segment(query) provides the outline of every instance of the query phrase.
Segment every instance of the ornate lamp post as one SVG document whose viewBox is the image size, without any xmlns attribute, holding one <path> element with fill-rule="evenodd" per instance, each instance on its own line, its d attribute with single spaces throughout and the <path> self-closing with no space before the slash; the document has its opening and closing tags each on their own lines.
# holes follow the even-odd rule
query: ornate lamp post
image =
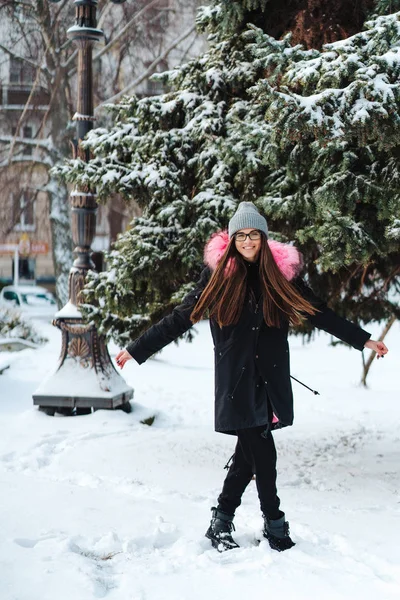
<svg viewBox="0 0 400 600">
<path fill-rule="evenodd" d="M 94 325 L 84 323 L 78 306 L 83 301 L 80 295 L 88 270 L 95 268 L 91 256 L 91 245 L 95 234 L 97 205 L 95 190 L 85 187 L 73 191 L 71 195 L 72 217 L 72 235 L 75 246 L 75 259 L 69 275 L 69 301 L 55 316 L 53 324 L 62 331 L 62 346 L 59 366 L 56 372 L 43 382 L 33 396 L 33 403 L 49 414 L 53 414 L 58 409 L 67 413 L 75 407 L 78 414 L 90 413 L 92 408 L 121 408 L 129 413 L 133 391 L 115 369 L 111 361 L 104 338 L 98 334 Z M 90 159 L 90 152 L 81 147 L 81 141 L 92 128 L 94 120 L 93 99 L 92 45 L 103 38 L 103 31 L 97 28 L 96 16 L 98 0 L 74 0 L 76 11 L 76 23 L 68 31 L 68 36 L 78 45 L 78 105 L 74 119 L 77 123 L 77 134 L 78 142 L 73 154 L 86 161 Z M 122 4 L 126 0 L 110 0 L 116 4 Z M 49 0 L 56 3 L 62 0 Z"/>
</svg>

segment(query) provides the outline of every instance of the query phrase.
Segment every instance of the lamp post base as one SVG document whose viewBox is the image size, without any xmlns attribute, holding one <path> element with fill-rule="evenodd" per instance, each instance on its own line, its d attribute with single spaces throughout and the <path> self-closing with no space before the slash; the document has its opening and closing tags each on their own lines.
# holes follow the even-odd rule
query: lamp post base
<svg viewBox="0 0 400 600">
<path fill-rule="evenodd" d="M 59 368 L 41 383 L 33 395 L 33 404 L 38 406 L 48 414 L 52 414 L 56 411 L 71 415 L 75 408 L 77 414 L 85 414 L 94 409 L 120 409 L 130 413 L 131 407 L 129 401 L 133 396 L 133 390 L 118 373 L 112 364 L 105 341 L 104 337 L 99 335 L 94 325 L 84 323 L 81 318 L 69 318 L 61 317 L 67 307 L 63 308 L 52 323 L 62 331 L 62 345 Z M 74 307 L 78 317 L 78 310 Z"/>
</svg>

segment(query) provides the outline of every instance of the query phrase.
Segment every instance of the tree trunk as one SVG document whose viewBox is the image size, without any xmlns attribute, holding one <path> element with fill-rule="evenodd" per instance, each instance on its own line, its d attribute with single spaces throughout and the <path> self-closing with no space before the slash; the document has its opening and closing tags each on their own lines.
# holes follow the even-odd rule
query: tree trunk
<svg viewBox="0 0 400 600">
<path fill-rule="evenodd" d="M 300 43 L 307 48 L 321 48 L 323 44 L 330 43 L 346 38 L 360 31 L 367 17 L 375 6 L 375 0 L 332 0 L 328 3 L 324 0 L 274 0 L 270 0 L 264 13 L 259 10 L 249 11 L 249 21 L 254 23 L 270 35 L 278 39 L 291 31 L 293 45 Z"/>
<path fill-rule="evenodd" d="M 363 359 L 363 372 L 361 382 L 366 388 L 367 386 L 366 380 L 376 354 L 373 350 L 372 350 L 366 363 Z M 396 320 L 394 315 L 386 324 L 378 340 L 379 341 L 383 341 L 385 337 Z"/>
<path fill-rule="evenodd" d="M 59 308 L 65 305 L 68 300 L 68 284 L 69 272 L 73 262 L 72 243 L 70 220 L 70 206 L 68 192 L 65 186 L 51 179 L 47 186 L 50 204 L 50 220 L 53 254 L 53 259 L 56 282 L 56 295 Z"/>
</svg>

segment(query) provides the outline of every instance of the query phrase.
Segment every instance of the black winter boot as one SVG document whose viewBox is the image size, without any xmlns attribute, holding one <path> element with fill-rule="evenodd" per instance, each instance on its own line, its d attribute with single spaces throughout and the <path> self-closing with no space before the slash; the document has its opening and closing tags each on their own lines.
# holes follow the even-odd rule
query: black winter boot
<svg viewBox="0 0 400 600">
<path fill-rule="evenodd" d="M 217 549 L 220 553 L 240 546 L 232 539 L 231 533 L 234 528 L 233 522 L 234 515 L 229 515 L 215 507 L 211 507 L 212 514 L 213 514 L 210 525 L 205 535 L 209 539 L 211 540 L 213 547 Z"/>
<path fill-rule="evenodd" d="M 263 515 L 264 519 L 264 524 L 263 535 L 269 542 L 271 548 L 280 552 L 289 549 L 296 544 L 291 539 L 289 533 L 289 523 L 285 519 L 284 513 L 279 519 L 273 520 Z"/>
</svg>

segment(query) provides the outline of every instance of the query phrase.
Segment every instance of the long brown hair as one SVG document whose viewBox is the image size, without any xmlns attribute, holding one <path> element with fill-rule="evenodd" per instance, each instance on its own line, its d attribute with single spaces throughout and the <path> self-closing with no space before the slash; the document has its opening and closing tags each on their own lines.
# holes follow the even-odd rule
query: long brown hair
<svg viewBox="0 0 400 600">
<path fill-rule="evenodd" d="M 191 321 L 195 323 L 201 320 L 208 310 L 208 315 L 216 320 L 220 327 L 236 324 L 242 312 L 246 294 L 247 267 L 245 261 L 236 248 L 233 236 L 191 314 Z M 259 274 L 263 300 L 263 313 L 266 324 L 273 327 L 281 327 L 283 317 L 293 325 L 299 325 L 304 321 L 305 313 L 312 315 L 319 311 L 304 299 L 296 289 L 284 276 L 276 263 L 268 243 L 266 236 L 262 234 L 259 262 Z"/>
</svg>

